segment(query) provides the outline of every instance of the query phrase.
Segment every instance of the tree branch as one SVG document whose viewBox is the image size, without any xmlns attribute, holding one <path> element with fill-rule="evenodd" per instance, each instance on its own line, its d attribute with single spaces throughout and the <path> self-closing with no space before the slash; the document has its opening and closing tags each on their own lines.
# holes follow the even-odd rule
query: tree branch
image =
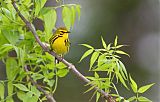
<svg viewBox="0 0 160 102">
<path fill-rule="evenodd" d="M 54 98 L 42 88 L 37 84 L 38 83 L 34 81 L 30 74 L 28 75 L 29 77 L 29 79 L 34 86 L 36 86 L 37 89 L 43 93 L 46 97 L 48 101 L 49 102 L 56 102 Z M 24 67 L 24 68 L 26 72 L 29 72 L 27 66 Z"/>
<path fill-rule="evenodd" d="M 12 0 L 12 4 L 19 16 L 23 21 L 32 33 L 38 43 L 42 48 L 43 50 L 49 53 L 55 57 L 67 66 L 69 70 L 70 69 L 80 80 L 82 80 L 87 83 L 91 82 L 90 81 L 76 69 L 76 67 L 64 59 L 63 59 L 56 54 L 56 53 L 49 50 L 40 40 L 38 36 L 34 27 L 35 26 L 31 26 L 33 25 L 28 21 L 27 20 L 20 12 L 18 9 L 14 0 Z M 98 91 L 101 95 L 103 97 L 109 102 L 116 102 L 114 98 L 110 95 L 104 91 L 100 89 L 97 87 L 95 87 L 94 90 Z M 90 86 L 93 86 L 93 84 L 90 84 Z"/>
</svg>

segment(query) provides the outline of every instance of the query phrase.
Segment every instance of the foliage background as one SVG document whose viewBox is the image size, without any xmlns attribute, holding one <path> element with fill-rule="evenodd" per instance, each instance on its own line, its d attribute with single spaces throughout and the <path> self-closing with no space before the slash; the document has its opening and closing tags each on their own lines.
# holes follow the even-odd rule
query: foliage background
<svg viewBox="0 0 160 102">
<path fill-rule="evenodd" d="M 86 43 L 94 46 L 98 48 L 102 47 L 101 45 L 100 36 L 102 35 L 105 41 L 109 43 L 114 40 L 116 34 L 119 36 L 119 41 L 120 43 L 129 45 L 130 46 L 125 48 L 125 51 L 129 53 L 131 57 L 123 57 L 122 61 L 124 62 L 128 71 L 139 85 L 143 85 L 154 82 L 157 83 L 152 89 L 145 93 L 144 97 L 145 96 L 152 100 L 154 102 L 159 102 L 160 89 L 159 85 L 160 83 L 159 66 L 160 56 L 159 52 L 160 48 L 159 22 L 160 24 L 159 15 L 159 1 L 157 0 L 108 0 L 63 0 L 67 3 L 76 3 L 81 5 L 81 18 L 80 22 L 77 22 L 70 36 L 71 42 L 72 43 L 70 52 L 65 57 L 67 60 L 75 64 L 84 75 L 91 74 L 93 73 L 88 72 L 89 65 L 87 60 L 77 64 L 82 53 L 87 49 L 83 47 L 77 45 L 81 43 Z M 59 79 L 58 88 L 56 91 L 55 96 L 57 102 L 63 102 L 65 98 L 65 102 L 88 102 L 91 93 L 83 94 L 83 93 L 87 88 L 82 85 L 85 85 L 72 75 L 74 74 L 69 73 L 67 77 Z M 6 75 L 4 73 L 5 67 L 1 62 L 0 69 L 0 79 L 5 79 Z M 119 90 L 121 90 L 120 94 L 124 96 L 130 96 L 129 92 L 125 91 L 119 85 Z M 53 0 L 48 0 L 47 6 L 55 5 Z M 35 25 L 39 28 L 43 28 L 40 26 L 40 22 L 35 22 Z M 58 21 L 57 26 L 63 25 L 61 21 Z"/>
</svg>

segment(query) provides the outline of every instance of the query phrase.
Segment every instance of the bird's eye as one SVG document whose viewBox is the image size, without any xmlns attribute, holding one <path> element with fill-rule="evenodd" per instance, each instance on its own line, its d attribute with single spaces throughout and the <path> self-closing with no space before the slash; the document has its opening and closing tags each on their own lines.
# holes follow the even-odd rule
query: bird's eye
<svg viewBox="0 0 160 102">
<path fill-rule="evenodd" d="M 65 33 L 69 33 L 71 32 L 66 30 L 64 31 L 61 30 L 60 32 L 64 34 Z"/>
</svg>

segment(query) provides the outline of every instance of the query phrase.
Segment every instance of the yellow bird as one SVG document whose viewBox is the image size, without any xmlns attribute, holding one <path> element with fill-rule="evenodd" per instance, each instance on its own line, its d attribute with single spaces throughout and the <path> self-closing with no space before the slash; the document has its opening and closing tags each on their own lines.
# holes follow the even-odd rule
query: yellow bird
<svg viewBox="0 0 160 102">
<path fill-rule="evenodd" d="M 54 33 L 49 40 L 50 45 L 51 49 L 51 51 L 53 51 L 60 56 L 63 57 L 63 55 L 64 55 L 69 51 L 70 43 L 68 34 L 70 33 L 67 29 L 66 27 L 59 27 Z M 57 62 L 58 63 L 59 63 L 58 59 Z"/>
</svg>

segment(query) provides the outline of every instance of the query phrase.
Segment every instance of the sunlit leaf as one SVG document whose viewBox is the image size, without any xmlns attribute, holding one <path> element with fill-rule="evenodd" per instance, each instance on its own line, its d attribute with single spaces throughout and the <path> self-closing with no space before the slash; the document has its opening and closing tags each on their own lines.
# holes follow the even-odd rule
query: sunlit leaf
<svg viewBox="0 0 160 102">
<path fill-rule="evenodd" d="M 120 69 L 120 74 L 122 75 L 123 79 L 127 80 L 127 78 L 122 69 Z"/>
<path fill-rule="evenodd" d="M 137 91 L 137 85 L 135 81 L 133 80 L 131 76 L 130 77 L 131 84 L 130 84 L 133 91 L 135 94 Z"/>
<path fill-rule="evenodd" d="M 55 82 L 55 80 L 50 80 L 46 83 L 51 87 L 53 87 L 53 86 Z"/>
<path fill-rule="evenodd" d="M 90 62 L 90 70 L 91 68 L 97 59 L 99 55 L 99 52 L 94 52 L 91 57 Z"/>
<path fill-rule="evenodd" d="M 12 84 L 20 90 L 25 91 L 29 91 L 29 90 L 25 85 L 21 84 Z"/>
<path fill-rule="evenodd" d="M 80 62 L 86 57 L 91 54 L 94 50 L 92 49 L 90 49 L 86 51 L 81 58 L 79 62 Z"/>
<path fill-rule="evenodd" d="M 98 91 L 96 94 L 96 102 L 98 102 L 98 101 L 100 97 L 100 93 Z"/>
<path fill-rule="evenodd" d="M 108 44 L 107 49 L 108 50 L 112 49 L 111 48 L 111 44 L 112 43 Z"/>
<path fill-rule="evenodd" d="M 128 77 L 127 71 L 123 63 L 119 60 L 118 63 L 119 61 L 120 66 L 125 74 L 125 75 L 128 79 Z"/>
<path fill-rule="evenodd" d="M 93 85 L 93 86 L 89 88 L 89 89 L 84 92 L 85 93 L 86 93 L 94 89 L 97 85 Z"/>
<path fill-rule="evenodd" d="M 56 11 L 51 9 L 48 11 L 48 12 L 43 15 L 43 18 L 45 23 L 45 27 L 46 35 L 45 36 L 47 42 L 49 38 L 52 33 L 52 30 L 55 26 L 56 21 L 57 17 Z"/>
<path fill-rule="evenodd" d="M 91 80 L 93 81 L 91 81 L 84 85 L 84 86 L 88 86 L 92 84 L 95 84 L 95 80 L 94 82 L 95 78 L 93 77 L 86 77 L 87 79 Z"/>
<path fill-rule="evenodd" d="M 126 89 L 130 90 L 129 89 L 126 84 L 123 78 L 120 73 L 118 73 L 116 74 L 121 82 L 126 88 Z"/>
<path fill-rule="evenodd" d="M 138 96 L 138 101 L 141 102 L 152 102 L 152 101 L 145 97 L 141 96 L 139 98 Z"/>
<path fill-rule="evenodd" d="M 120 50 L 116 50 L 115 52 L 119 54 L 123 54 L 128 56 L 130 55 L 125 52 Z"/>
<path fill-rule="evenodd" d="M 107 46 L 102 36 L 101 37 L 102 44 L 105 49 L 107 48 Z"/>
<path fill-rule="evenodd" d="M 31 96 L 33 97 L 29 98 L 30 99 L 26 101 L 28 102 L 38 102 L 39 97 L 35 96 Z"/>
<path fill-rule="evenodd" d="M 117 35 L 114 42 L 114 46 L 117 46 L 118 37 Z"/>
<path fill-rule="evenodd" d="M 79 44 L 81 45 L 91 49 L 95 49 L 93 47 L 87 44 Z"/>
<path fill-rule="evenodd" d="M 5 44 L 1 46 L 0 49 L 0 55 L 10 51 L 14 48 L 13 47 L 11 44 Z"/>
<path fill-rule="evenodd" d="M 35 14 L 37 17 L 41 9 L 45 4 L 47 0 L 35 0 Z"/>
<path fill-rule="evenodd" d="M 17 63 L 15 59 L 13 58 L 8 58 L 6 61 L 6 72 L 8 80 L 13 81 L 15 78 L 18 72 Z"/>
<path fill-rule="evenodd" d="M 10 30 L 12 31 L 8 30 L 2 30 L 2 33 L 9 42 L 9 43 L 14 45 L 18 42 L 19 38 L 19 33 L 15 30 Z"/>
<path fill-rule="evenodd" d="M 62 11 L 62 15 L 63 21 L 67 29 L 70 30 L 70 28 L 72 24 L 72 12 L 70 8 L 66 6 L 64 6 Z"/>
<path fill-rule="evenodd" d="M 117 49 L 123 47 L 128 45 L 117 45 L 115 48 Z"/>
<path fill-rule="evenodd" d="M 153 83 L 148 85 L 143 86 L 138 89 L 138 93 L 144 93 L 146 91 L 156 83 Z"/>
<path fill-rule="evenodd" d="M 98 80 L 99 76 L 97 72 L 96 71 L 94 74 L 95 78 L 97 78 Z"/>
<path fill-rule="evenodd" d="M 57 74 L 59 77 L 63 77 L 66 76 L 69 71 L 68 69 L 59 69 L 57 73 Z"/>
<path fill-rule="evenodd" d="M 99 66 L 106 62 L 106 58 L 104 54 L 103 54 L 99 56 L 98 59 L 98 67 L 101 67 Z"/>
<path fill-rule="evenodd" d="M 35 86 L 31 86 L 31 92 L 38 97 L 39 97 L 41 93 L 40 92 Z"/>
<path fill-rule="evenodd" d="M 56 64 L 56 68 L 61 69 L 63 69 L 67 67 L 64 63 L 60 62 L 59 64 Z M 53 68 L 52 67 L 52 69 L 53 69 Z"/>
<path fill-rule="evenodd" d="M 134 101 L 136 98 L 136 96 L 132 96 L 134 97 L 131 97 L 127 100 L 130 102 Z"/>
<path fill-rule="evenodd" d="M 11 81 L 10 80 L 7 84 L 8 92 L 8 96 L 11 96 L 9 100 L 7 101 L 10 102 L 8 101 L 13 102 L 12 93 L 13 95 L 13 85 Z"/>
<path fill-rule="evenodd" d="M 43 78 L 45 77 L 41 74 L 35 73 L 33 73 L 32 77 L 34 80 L 38 80 Z"/>
<path fill-rule="evenodd" d="M 22 101 L 25 102 L 26 98 L 26 93 L 21 91 L 18 91 L 17 94 L 18 98 Z"/>
<path fill-rule="evenodd" d="M 71 14 L 72 18 L 71 17 L 72 24 L 72 28 L 73 28 L 76 17 L 76 10 L 74 6 L 71 6 L 71 12 L 72 10 Z"/>
</svg>

